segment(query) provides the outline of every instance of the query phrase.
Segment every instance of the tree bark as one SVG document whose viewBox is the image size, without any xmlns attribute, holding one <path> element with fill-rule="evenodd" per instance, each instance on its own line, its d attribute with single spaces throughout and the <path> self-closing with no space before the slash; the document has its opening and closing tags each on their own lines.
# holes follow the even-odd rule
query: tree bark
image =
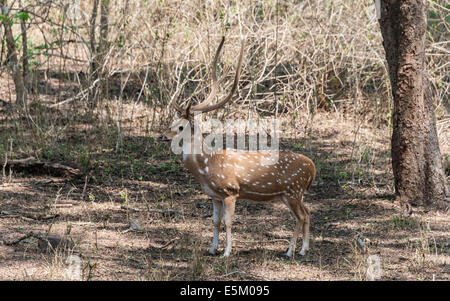
<svg viewBox="0 0 450 301">
<path fill-rule="evenodd" d="M 437 134 L 433 100 L 431 95 L 429 82 L 425 74 L 425 45 L 427 0 L 381 0 L 381 17 L 379 21 L 383 39 L 383 44 L 389 69 L 394 104 L 393 113 L 393 131 L 391 143 L 392 164 L 395 181 L 395 192 L 400 201 L 409 203 L 413 205 L 429 205 L 438 200 L 444 200 L 446 193 L 445 179 Z"/>
<path fill-rule="evenodd" d="M 108 98 L 108 79 L 107 70 L 105 70 L 105 66 L 107 55 L 109 48 L 108 38 L 109 30 L 109 5 L 110 0 L 101 0 L 100 5 L 100 26 L 99 43 L 97 53 L 97 64 L 99 69 L 98 74 L 98 78 L 100 79 L 99 90 L 100 94 L 103 97 Z"/>
<path fill-rule="evenodd" d="M 27 91 L 24 82 L 23 75 L 20 69 L 20 64 L 17 52 L 16 45 L 13 34 L 12 30 L 12 26 L 10 22 L 9 11 L 10 9 L 7 4 L 7 0 L 0 0 L 0 16 L 3 16 L 0 20 L 0 24 L 3 23 L 4 29 L 5 38 L 7 47 L 7 61 L 12 72 L 12 74 L 16 92 L 16 104 L 21 104 L 25 109 L 27 104 Z"/>
<path fill-rule="evenodd" d="M 107 73 L 105 71 L 105 66 L 107 54 L 109 47 L 108 39 L 109 27 L 109 8 L 110 0 L 94 0 L 90 24 L 90 46 L 91 54 L 90 75 L 92 79 L 99 79 L 98 88 L 94 94 L 90 96 L 92 108 L 96 106 L 100 98 L 108 97 L 107 93 L 108 91 L 107 87 L 108 85 Z M 99 4 L 100 6 L 99 35 L 98 42 L 96 38 L 96 33 L 97 25 L 96 21 L 98 14 Z"/>
<path fill-rule="evenodd" d="M 96 28 L 96 21 L 98 12 L 98 8 L 99 0 L 94 0 L 93 5 L 90 22 L 90 48 L 91 56 L 90 69 L 90 73 L 93 74 L 97 71 L 96 62 L 97 58 L 96 57 L 96 52 L 97 54 L 95 43 L 96 45 L 96 34 L 95 36 Z"/>
</svg>

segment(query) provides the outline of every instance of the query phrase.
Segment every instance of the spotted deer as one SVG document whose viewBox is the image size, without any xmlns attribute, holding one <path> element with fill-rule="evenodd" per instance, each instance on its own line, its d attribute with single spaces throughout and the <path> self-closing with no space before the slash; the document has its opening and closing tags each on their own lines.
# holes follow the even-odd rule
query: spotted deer
<svg viewBox="0 0 450 301">
<path fill-rule="evenodd" d="M 292 257 L 300 231 L 303 228 L 303 244 L 299 254 L 303 256 L 309 247 L 310 212 L 303 202 L 303 195 L 313 182 L 315 177 L 315 165 L 310 159 L 303 155 L 291 152 L 276 152 L 278 160 L 269 164 L 267 158 L 272 155 L 270 151 L 247 151 L 228 149 L 218 152 L 210 151 L 204 143 L 200 152 L 195 154 L 189 152 L 194 141 L 194 121 L 192 112 L 209 112 L 222 107 L 231 100 L 238 85 L 242 64 L 244 49 L 244 41 L 241 48 L 233 84 L 227 96 L 213 105 L 212 103 L 225 76 L 218 80 L 216 72 L 217 61 L 225 40 L 223 36 L 215 55 L 211 68 L 212 85 L 209 95 L 204 102 L 194 106 L 190 103 L 183 107 L 177 104 L 178 92 L 173 95 L 171 103 L 178 112 L 180 118 L 172 124 L 171 129 L 162 135 L 159 139 L 170 140 L 185 130 L 191 130 L 191 140 L 183 141 L 183 160 L 186 167 L 200 184 L 205 194 L 209 195 L 213 200 L 213 217 L 214 231 L 212 245 L 209 250 L 209 254 L 215 254 L 218 247 L 219 230 L 223 219 L 225 224 L 226 232 L 226 245 L 224 256 L 229 256 L 232 249 L 232 237 L 231 232 L 236 200 L 247 200 L 259 202 L 266 202 L 276 200 L 281 200 L 287 205 L 297 222 L 286 256 Z"/>
</svg>

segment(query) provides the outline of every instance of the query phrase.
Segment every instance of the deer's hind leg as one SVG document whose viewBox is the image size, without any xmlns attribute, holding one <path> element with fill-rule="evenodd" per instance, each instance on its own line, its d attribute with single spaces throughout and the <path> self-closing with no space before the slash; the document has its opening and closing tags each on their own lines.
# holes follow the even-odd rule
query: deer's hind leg
<svg viewBox="0 0 450 301">
<path fill-rule="evenodd" d="M 298 253 L 302 256 L 304 256 L 306 252 L 309 248 L 309 239 L 310 233 L 309 235 L 310 219 L 310 212 L 308 208 L 301 202 L 300 205 L 302 211 L 305 217 L 304 223 L 303 226 L 303 242 L 301 251 Z"/>
<path fill-rule="evenodd" d="M 224 254 L 225 257 L 227 257 L 231 254 L 232 246 L 232 234 L 231 236 L 232 223 L 234 216 L 235 208 L 235 204 L 237 197 L 238 196 L 229 196 L 224 199 L 223 204 L 223 208 L 224 212 L 223 215 L 225 224 L 226 232 L 226 248 Z"/>
<path fill-rule="evenodd" d="M 303 210 L 301 208 L 301 198 L 300 200 L 295 198 L 291 196 L 282 196 L 283 200 L 288 207 L 295 218 L 297 222 L 296 225 L 291 241 L 289 245 L 289 248 L 286 254 L 287 257 L 292 257 L 293 252 L 294 252 L 299 234 L 302 227 L 304 228 L 305 221 L 306 217 Z"/>
</svg>

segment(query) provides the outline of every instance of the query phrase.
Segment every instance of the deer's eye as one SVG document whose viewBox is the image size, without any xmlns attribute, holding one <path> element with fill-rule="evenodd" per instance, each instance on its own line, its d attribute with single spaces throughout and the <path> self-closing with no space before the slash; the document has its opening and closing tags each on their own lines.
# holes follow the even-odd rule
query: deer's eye
<svg viewBox="0 0 450 301">
<path fill-rule="evenodd" d="M 178 131 L 183 131 L 184 127 L 182 126 L 181 125 L 178 129 L 180 130 Z"/>
</svg>

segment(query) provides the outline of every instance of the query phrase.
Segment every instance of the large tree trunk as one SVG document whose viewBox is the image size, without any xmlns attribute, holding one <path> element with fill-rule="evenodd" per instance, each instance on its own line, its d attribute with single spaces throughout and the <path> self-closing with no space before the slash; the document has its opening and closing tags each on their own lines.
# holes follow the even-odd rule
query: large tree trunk
<svg viewBox="0 0 450 301">
<path fill-rule="evenodd" d="M 446 187 L 437 134 L 433 100 L 431 95 L 429 82 L 425 74 L 425 45 L 427 0 L 381 0 L 381 17 L 379 21 L 383 38 L 383 43 L 389 68 L 390 78 L 394 102 L 392 143 L 392 164 L 395 181 L 395 188 L 397 196 L 400 200 L 415 205 L 428 205 L 437 200 L 445 200 Z"/>
</svg>

